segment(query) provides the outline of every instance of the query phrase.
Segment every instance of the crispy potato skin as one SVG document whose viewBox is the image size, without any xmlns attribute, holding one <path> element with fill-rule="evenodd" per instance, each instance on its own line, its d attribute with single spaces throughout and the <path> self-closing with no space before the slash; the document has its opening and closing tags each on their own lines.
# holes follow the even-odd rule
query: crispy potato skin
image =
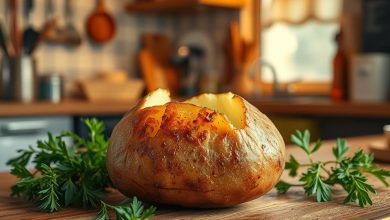
<svg viewBox="0 0 390 220">
<path fill-rule="evenodd" d="M 241 129 L 232 128 L 224 115 L 207 108 L 203 108 L 190 104 L 171 102 L 163 106 L 149 107 L 139 110 L 139 105 L 132 109 L 116 126 L 111 137 L 107 157 L 107 168 L 114 185 L 126 196 L 136 196 L 144 201 L 151 202 L 201 208 L 220 207 L 228 207 L 254 199 L 269 191 L 278 181 L 283 170 L 285 161 L 285 147 L 282 137 L 271 121 L 256 108 L 239 96 L 235 96 L 246 109 L 245 128 Z"/>
</svg>

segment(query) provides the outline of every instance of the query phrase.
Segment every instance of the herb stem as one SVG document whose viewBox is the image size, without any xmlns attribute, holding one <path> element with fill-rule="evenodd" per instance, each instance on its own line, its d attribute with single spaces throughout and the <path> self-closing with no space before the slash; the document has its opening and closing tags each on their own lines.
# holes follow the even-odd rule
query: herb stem
<svg viewBox="0 0 390 220">
<path fill-rule="evenodd" d="M 313 164 L 313 160 L 310 153 L 309 155 L 308 153 L 308 157 L 309 159 L 311 164 Z"/>
<path fill-rule="evenodd" d="M 321 169 L 327 173 L 329 177 L 330 175 L 331 177 L 331 174 L 329 170 L 324 167 L 325 163 L 322 165 L 321 164 Z"/>
<path fill-rule="evenodd" d="M 301 164 L 298 166 L 303 167 L 310 167 L 312 165 L 310 164 Z"/>
<path fill-rule="evenodd" d="M 339 164 L 339 162 L 335 161 L 328 161 L 321 164 L 324 164 L 322 165 L 335 164 Z M 312 166 L 312 162 L 311 164 L 300 164 L 300 167 L 308 167 Z"/>
<path fill-rule="evenodd" d="M 339 162 L 337 161 L 326 161 L 328 162 L 324 162 L 323 165 L 332 164 L 339 164 Z"/>
</svg>

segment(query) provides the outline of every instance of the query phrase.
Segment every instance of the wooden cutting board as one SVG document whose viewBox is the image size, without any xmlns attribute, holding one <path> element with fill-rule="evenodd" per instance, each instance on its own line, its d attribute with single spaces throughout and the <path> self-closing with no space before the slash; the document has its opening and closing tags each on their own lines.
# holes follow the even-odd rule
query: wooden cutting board
<svg viewBox="0 0 390 220">
<path fill-rule="evenodd" d="M 306 197 L 301 189 L 294 190 L 284 195 L 280 195 L 274 190 L 257 199 L 234 207 L 222 209 L 190 209 L 158 205 L 157 215 L 152 219 L 284 219 L 362 219 L 374 219 L 390 217 L 390 188 L 386 188 L 381 185 L 379 181 L 370 176 L 368 181 L 374 185 L 378 192 L 376 195 L 372 195 L 373 206 L 362 208 L 354 204 L 343 205 L 343 201 L 346 194 L 337 188 L 332 202 L 317 203 L 310 197 Z M 37 219 L 41 220 L 48 219 L 90 219 L 96 215 L 97 210 L 85 210 L 73 208 L 68 208 L 62 211 L 54 213 L 41 213 L 29 203 L 21 200 L 9 197 L 9 187 L 17 180 L 8 173 L 0 173 L 0 219 Z M 349 144 L 353 151 L 361 147 L 367 152 L 368 146 L 373 141 L 383 140 L 380 136 L 353 138 L 349 139 Z M 334 141 L 326 141 L 314 158 L 323 160 L 332 158 L 331 148 L 334 144 Z M 288 154 L 292 154 L 300 161 L 305 161 L 304 155 L 301 150 L 295 147 L 287 147 Z M 109 201 L 120 201 L 124 197 L 118 193 L 113 193 L 109 195 Z M 390 169 L 390 164 L 381 164 L 383 168 Z M 288 179 L 285 175 L 281 178 Z"/>
</svg>

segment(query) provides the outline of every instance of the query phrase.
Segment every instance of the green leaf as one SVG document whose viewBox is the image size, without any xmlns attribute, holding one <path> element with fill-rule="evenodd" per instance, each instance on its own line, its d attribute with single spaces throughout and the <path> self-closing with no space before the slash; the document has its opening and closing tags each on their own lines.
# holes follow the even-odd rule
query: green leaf
<svg viewBox="0 0 390 220">
<path fill-rule="evenodd" d="M 57 211 L 61 208 L 59 200 L 58 186 L 57 181 L 57 176 L 54 172 L 52 168 L 51 168 L 45 164 L 44 164 L 40 167 L 42 167 L 43 176 L 42 177 L 42 185 L 40 190 L 38 193 L 40 197 L 39 198 L 39 208 L 43 211 L 48 212 L 52 212 Z"/>
<path fill-rule="evenodd" d="M 322 144 L 322 142 L 319 138 L 311 151 L 311 155 L 312 154 L 319 150 Z"/>
<path fill-rule="evenodd" d="M 297 171 L 300 166 L 300 165 L 296 159 L 291 155 L 289 161 L 286 162 L 285 167 L 286 170 L 289 170 L 289 175 L 295 177 L 297 175 Z"/>
<path fill-rule="evenodd" d="M 20 178 L 26 178 L 33 177 L 33 176 L 24 166 L 17 164 L 13 164 L 13 168 L 11 170 L 11 174 Z"/>
<path fill-rule="evenodd" d="M 296 130 L 296 133 L 292 135 L 291 136 L 291 141 L 306 152 L 309 156 L 310 154 L 309 146 L 310 142 L 310 134 L 308 130 L 305 130 L 303 135 L 302 132 L 298 130 Z"/>
<path fill-rule="evenodd" d="M 329 185 L 324 182 L 323 181 L 320 174 L 322 166 L 321 162 L 320 163 L 312 164 L 307 173 L 304 173 L 300 181 L 305 182 L 305 186 L 304 188 L 307 195 L 310 195 L 315 194 L 316 196 L 316 201 L 319 202 L 326 201 L 330 201 L 331 199 L 331 195 L 332 191 Z"/>
<path fill-rule="evenodd" d="M 369 170 L 373 168 L 373 163 L 374 158 L 373 154 L 365 154 L 362 149 L 361 149 L 357 151 L 349 161 L 349 162 L 353 168 L 365 170 Z"/>
<path fill-rule="evenodd" d="M 336 141 L 336 146 L 332 149 L 334 157 L 335 156 L 337 160 L 337 161 L 341 161 L 345 155 L 348 150 L 348 148 L 347 143 L 345 139 L 341 139 L 339 137 Z"/>
<path fill-rule="evenodd" d="M 364 171 L 363 172 L 369 173 L 373 175 L 377 178 L 387 187 L 389 186 L 389 184 L 386 179 L 386 177 L 390 177 L 390 170 L 384 170 L 379 168 L 378 166 L 374 164 L 375 165 L 371 165 L 369 169 L 362 170 Z"/>
<path fill-rule="evenodd" d="M 64 202 L 65 206 L 69 206 L 77 197 L 78 191 L 76 186 L 70 178 L 63 184 L 62 189 L 63 192 L 64 190 Z"/>
<path fill-rule="evenodd" d="M 130 200 L 126 200 L 122 202 L 117 205 L 109 205 L 102 202 L 102 208 L 99 213 L 97 217 L 95 219 L 103 220 L 104 219 L 109 219 L 107 207 L 108 208 L 110 208 L 114 210 L 116 214 L 116 219 L 125 220 L 146 220 L 153 216 L 154 216 L 156 209 L 154 206 L 150 206 L 148 209 L 144 210 L 144 206 L 135 196 L 130 202 Z"/>
<path fill-rule="evenodd" d="M 101 209 L 98 213 L 97 216 L 93 219 L 96 220 L 108 220 L 110 219 L 109 216 L 106 204 L 103 202 L 101 202 Z"/>
<path fill-rule="evenodd" d="M 367 180 L 368 179 L 360 175 L 360 173 L 356 172 L 351 178 L 350 187 L 349 185 L 348 195 L 344 201 L 346 203 L 358 201 L 359 206 L 363 207 L 367 205 L 372 205 L 372 201 L 368 194 L 369 192 L 374 193 L 376 193 L 375 189 L 370 185 L 366 183 Z"/>
<path fill-rule="evenodd" d="M 370 160 L 370 157 L 365 155 L 365 154 L 362 149 L 360 149 L 354 154 L 350 161 L 351 165 L 353 165 L 355 167 L 368 167 L 367 165 L 367 161 Z"/>
<path fill-rule="evenodd" d="M 306 129 L 304 132 L 302 140 L 304 145 L 306 149 L 309 149 L 310 143 L 310 132 Z"/>
<path fill-rule="evenodd" d="M 143 211 L 143 206 L 141 202 L 135 197 L 133 197 L 133 200 L 131 204 L 131 207 L 133 214 L 134 217 L 139 218 L 141 215 Z"/>
<path fill-rule="evenodd" d="M 33 200 L 38 196 L 37 193 L 38 189 L 39 191 L 40 178 L 33 176 L 31 177 L 24 177 L 17 181 L 15 185 L 11 187 L 11 196 L 19 196 L 24 199 L 29 200 Z"/>
<path fill-rule="evenodd" d="M 16 152 L 20 153 L 20 156 L 16 157 L 11 159 L 6 162 L 6 165 L 16 165 L 24 167 L 27 165 L 30 160 L 32 156 L 35 152 L 30 145 L 29 150 L 19 150 Z"/>
<path fill-rule="evenodd" d="M 96 119 L 97 118 L 92 118 L 90 119 L 83 119 L 83 121 L 87 126 L 88 127 L 91 140 L 92 143 L 94 143 L 98 140 L 98 136 L 99 137 L 103 134 L 104 130 L 104 126 L 103 122 Z"/>
<path fill-rule="evenodd" d="M 278 182 L 275 186 L 278 192 L 281 193 L 285 193 L 290 189 L 292 185 L 286 182 L 281 180 L 281 181 Z"/>
<path fill-rule="evenodd" d="M 87 208 L 93 207 L 93 208 L 97 207 L 99 202 L 100 202 L 104 195 L 103 193 L 103 189 L 95 189 L 91 188 L 91 186 L 84 183 L 81 187 L 81 197 L 82 207 Z"/>
<path fill-rule="evenodd" d="M 141 217 L 141 219 L 145 219 L 145 220 L 149 219 L 154 216 L 156 211 L 156 207 L 152 206 L 149 207 L 149 208 L 144 211 Z"/>
</svg>

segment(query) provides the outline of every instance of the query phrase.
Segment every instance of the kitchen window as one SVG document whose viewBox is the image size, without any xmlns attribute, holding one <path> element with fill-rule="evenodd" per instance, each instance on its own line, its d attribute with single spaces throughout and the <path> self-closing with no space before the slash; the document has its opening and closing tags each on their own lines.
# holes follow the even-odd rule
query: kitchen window
<svg viewBox="0 0 390 220">
<path fill-rule="evenodd" d="M 279 81 L 284 83 L 295 82 L 320 82 L 329 83 L 332 79 L 332 61 L 337 49 L 337 45 L 334 39 L 340 27 L 338 17 L 342 1 L 338 0 L 331 0 L 327 1 L 319 0 L 262 0 L 261 7 L 262 22 L 261 47 L 262 58 L 270 63 L 275 67 Z M 264 82 L 271 82 L 273 79 L 271 74 L 264 67 L 262 78 Z"/>
<path fill-rule="evenodd" d="M 264 30 L 262 36 L 262 55 L 263 59 L 274 65 L 279 81 L 283 82 L 302 81 L 328 81 L 332 80 L 332 60 L 336 52 L 337 48 L 333 38 L 339 29 L 338 23 L 321 23 L 314 21 L 310 21 L 300 25 L 295 25 L 279 22 Z M 264 70 L 262 79 L 266 82 L 272 81 L 272 75 Z"/>
</svg>

